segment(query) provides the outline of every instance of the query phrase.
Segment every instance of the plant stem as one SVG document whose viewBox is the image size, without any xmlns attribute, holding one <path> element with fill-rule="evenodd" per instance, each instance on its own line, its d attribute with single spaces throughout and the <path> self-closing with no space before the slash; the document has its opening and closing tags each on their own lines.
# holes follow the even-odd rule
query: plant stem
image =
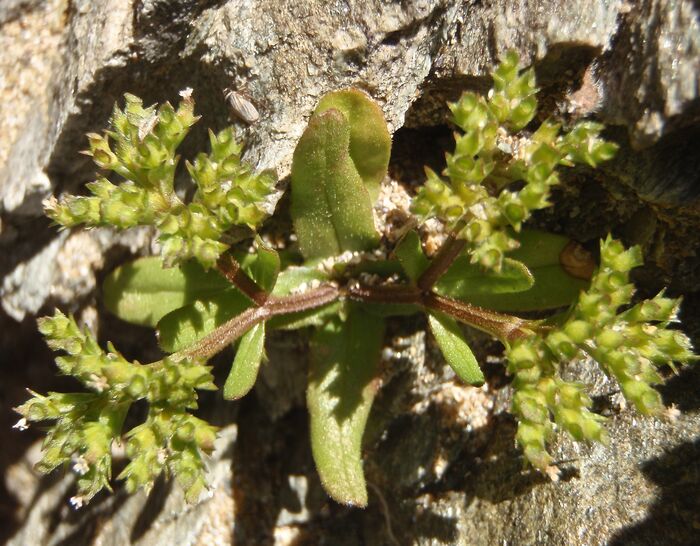
<svg viewBox="0 0 700 546">
<path fill-rule="evenodd" d="M 219 273 L 235 286 L 258 307 L 263 306 L 268 299 L 269 294 L 262 288 L 250 277 L 244 272 L 236 260 L 230 253 L 224 253 L 218 260 L 216 266 Z"/>
<path fill-rule="evenodd" d="M 353 300 L 365 303 L 380 303 L 421 305 L 422 297 L 422 292 L 417 288 L 407 285 L 362 286 L 358 283 L 350 286 L 346 289 L 346 295 Z"/>
<path fill-rule="evenodd" d="M 347 296 L 354 300 L 367 303 L 409 304 L 444 313 L 459 321 L 495 336 L 505 342 L 532 334 L 531 322 L 514 316 L 496 312 L 464 302 L 441 296 L 431 291 L 421 291 L 414 287 L 403 285 L 398 285 L 366 287 L 356 285 L 347 289 Z"/>
<path fill-rule="evenodd" d="M 459 321 L 490 334 L 504 342 L 527 336 L 532 334 L 531 322 L 511 315 L 499 313 L 470 304 L 449 298 L 431 292 L 424 295 L 423 303 L 426 308 L 444 313 Z"/>
<path fill-rule="evenodd" d="M 466 224 L 465 220 L 461 220 L 450 233 L 445 241 L 428 267 L 419 278 L 416 285 L 423 291 L 427 291 L 431 289 L 440 277 L 444 274 L 461 252 L 467 241 L 456 236 Z"/>
<path fill-rule="evenodd" d="M 313 290 L 284 297 L 269 297 L 263 305 L 249 308 L 220 326 L 190 347 L 171 356 L 176 360 L 189 357 L 208 359 L 222 350 L 245 333 L 256 324 L 276 316 L 317 308 L 337 300 L 341 295 L 339 290 L 335 285 L 327 284 Z"/>
<path fill-rule="evenodd" d="M 505 342 L 532 334 L 531 322 L 517 317 L 496 312 L 436 294 L 431 291 L 422 291 L 415 287 L 406 285 L 372 286 L 365 286 L 354 284 L 343 290 L 332 284 L 326 284 L 314 289 L 298 294 L 282 297 L 269 297 L 262 305 L 249 308 L 222 325 L 187 349 L 170 356 L 176 360 L 187 358 L 210 358 L 232 343 L 255 325 L 279 315 L 289 314 L 318 308 L 338 300 L 342 297 L 365 303 L 408 304 L 444 313 L 459 321 L 493 335 Z"/>
</svg>

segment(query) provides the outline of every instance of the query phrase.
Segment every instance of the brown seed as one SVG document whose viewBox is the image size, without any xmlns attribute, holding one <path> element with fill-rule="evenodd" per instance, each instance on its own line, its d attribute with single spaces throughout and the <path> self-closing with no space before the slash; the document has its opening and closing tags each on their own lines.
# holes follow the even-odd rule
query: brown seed
<svg viewBox="0 0 700 546">
<path fill-rule="evenodd" d="M 249 99 L 242 94 L 232 89 L 227 89 L 224 96 L 229 103 L 233 112 L 236 117 L 247 124 L 253 124 L 258 120 L 260 116 L 258 111 Z"/>
</svg>

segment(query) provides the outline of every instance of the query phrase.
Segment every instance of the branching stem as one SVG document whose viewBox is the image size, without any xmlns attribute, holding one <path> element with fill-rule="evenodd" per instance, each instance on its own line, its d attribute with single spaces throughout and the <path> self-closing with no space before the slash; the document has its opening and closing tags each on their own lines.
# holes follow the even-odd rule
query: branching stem
<svg viewBox="0 0 700 546">
<path fill-rule="evenodd" d="M 223 276 L 237 288 L 257 306 L 259 307 L 264 305 L 268 299 L 269 294 L 250 277 L 243 270 L 238 262 L 231 254 L 226 253 L 221 255 L 216 265 L 218 271 Z"/>
<path fill-rule="evenodd" d="M 215 355 L 241 336 L 255 325 L 275 316 L 299 312 L 320 307 L 337 300 L 341 295 L 339 290 L 335 285 L 327 284 L 313 290 L 284 297 L 268 297 L 263 305 L 249 308 L 220 326 L 192 346 L 181 352 L 174 354 L 171 358 L 177 360 L 188 357 L 202 358 L 207 359 Z"/>
<path fill-rule="evenodd" d="M 430 290 L 439 279 L 447 270 L 462 251 L 466 243 L 464 239 L 458 238 L 457 234 L 463 229 L 466 224 L 466 220 L 461 220 L 450 233 L 447 238 L 438 251 L 435 257 L 427 268 L 420 277 L 417 282 L 418 287 L 424 291 Z"/>
<path fill-rule="evenodd" d="M 396 285 L 364 286 L 355 282 L 342 289 L 333 284 L 326 284 L 303 293 L 282 297 L 272 297 L 241 269 L 240 265 L 231 254 L 223 254 L 217 263 L 217 270 L 252 301 L 255 305 L 223 324 L 189 348 L 170 357 L 176 359 L 191 357 L 208 359 L 228 346 L 255 325 L 276 316 L 300 312 L 321 307 L 345 297 L 358 302 L 414 305 L 423 309 L 441 312 L 461 322 L 490 334 L 505 342 L 529 335 L 533 333 L 531 322 L 517 317 L 496 312 L 437 294 L 431 288 L 460 254 L 466 242 L 456 236 L 466 223 L 463 219 L 454 228 L 427 269 L 416 282 L 418 286 Z"/>
<path fill-rule="evenodd" d="M 431 291 L 422 291 L 414 287 L 403 285 L 390 285 L 373 287 L 359 286 L 353 286 L 347 289 L 346 293 L 349 298 L 359 302 L 370 303 L 404 304 L 415 305 L 428 310 L 438 311 L 446 314 L 459 321 L 495 336 L 503 341 L 508 341 L 532 334 L 531 322 L 518 317 L 496 312 L 457 300 L 439 295 Z"/>
</svg>

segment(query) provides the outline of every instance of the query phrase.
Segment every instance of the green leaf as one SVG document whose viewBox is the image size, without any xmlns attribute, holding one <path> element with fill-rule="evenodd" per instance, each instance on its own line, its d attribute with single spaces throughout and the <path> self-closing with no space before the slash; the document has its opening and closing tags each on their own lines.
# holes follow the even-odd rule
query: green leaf
<svg viewBox="0 0 700 546">
<path fill-rule="evenodd" d="M 170 312 L 161 319 L 157 325 L 160 346 L 166 352 L 172 353 L 180 351 L 188 347 L 221 325 L 239 314 L 251 305 L 249 300 L 237 290 L 230 289 L 205 300 L 200 300 Z"/>
<path fill-rule="evenodd" d="M 403 316 L 409 316 L 419 313 L 423 310 L 420 306 L 412 304 L 390 303 L 363 303 L 361 307 L 369 313 L 382 317 Z"/>
<path fill-rule="evenodd" d="M 415 230 L 410 230 L 403 238 L 396 247 L 394 252 L 406 274 L 415 283 L 421 275 L 428 267 L 430 263 L 423 252 L 419 235 Z"/>
<path fill-rule="evenodd" d="M 256 239 L 256 253 L 248 256 L 241 262 L 241 266 L 247 274 L 257 282 L 257 284 L 267 292 L 271 292 L 274 287 L 280 271 L 280 258 L 277 252 L 273 249 L 269 247 L 258 237 Z"/>
<path fill-rule="evenodd" d="M 335 301 L 318 308 L 274 317 L 267 323 L 271 329 L 291 330 L 295 330 L 311 326 L 321 326 L 328 322 L 331 317 L 341 314 L 346 303 L 342 301 Z"/>
<path fill-rule="evenodd" d="M 119 267 L 108 276 L 103 285 L 104 299 L 106 308 L 123 320 L 140 325 L 154 327 L 163 316 L 195 300 L 209 297 L 230 287 L 229 283 L 215 271 L 206 272 L 200 265 L 194 262 L 189 262 L 179 267 L 163 268 L 161 257 L 149 257 L 139 259 Z"/>
<path fill-rule="evenodd" d="M 479 386 L 483 384 L 485 379 L 477 361 L 465 340 L 457 322 L 450 317 L 437 313 L 428 313 L 430 328 L 447 362 L 461 380 L 472 385 Z"/>
<path fill-rule="evenodd" d="M 503 270 L 500 274 L 481 271 L 461 256 L 438 282 L 435 288 L 439 293 L 497 311 L 530 311 L 554 309 L 570 305 L 576 301 L 581 291 L 588 287 L 587 272 L 592 271 L 594 264 L 591 257 L 584 254 L 576 258 L 565 267 L 560 258 L 569 254 L 564 250 L 576 244 L 566 237 L 537 230 L 524 230 L 517 236 L 521 246 L 504 259 Z M 525 277 L 520 269 L 524 265 L 529 272 L 529 287 L 525 286 Z"/>
<path fill-rule="evenodd" d="M 328 274 L 321 270 L 314 267 L 302 266 L 289 266 L 279 274 L 278 278 L 271 295 L 278 297 L 287 296 L 296 291 L 303 291 L 310 287 L 330 280 Z"/>
<path fill-rule="evenodd" d="M 367 506 L 367 491 L 363 472 L 361 447 L 363 434 L 377 386 L 375 375 L 381 352 L 384 330 L 384 320 L 355 308 L 349 315 L 346 322 L 335 320 L 318 330 L 312 339 L 309 384 L 307 394 L 307 403 L 310 414 L 311 439 L 313 456 L 323 485 L 332 498 L 341 503 L 357 506 Z"/>
<path fill-rule="evenodd" d="M 581 291 L 587 289 L 590 284 L 589 277 L 595 267 L 594 259 L 585 252 L 576 252 L 573 258 L 570 250 L 578 245 L 567 237 L 536 230 L 523 230 L 518 238 L 521 244 L 519 248 L 509 254 L 511 258 L 522 261 L 528 266 L 534 277 L 534 284 L 529 290 L 515 294 L 504 294 L 482 300 L 478 298 L 469 301 L 475 304 L 489 307 L 494 310 L 511 311 L 525 311 L 553 309 L 570 305 L 577 300 Z"/>
<path fill-rule="evenodd" d="M 357 89 L 346 89 L 327 94 L 322 98 L 313 115 L 318 115 L 331 109 L 335 109 L 343 113 L 350 125 L 350 133 L 349 154 L 373 201 L 377 199 L 381 182 L 386 175 L 391 151 L 391 139 L 382 110 L 366 93 Z"/>
<path fill-rule="evenodd" d="M 307 259 L 333 256 L 346 251 L 363 251 L 374 247 L 378 242 L 378 235 L 374 225 L 372 205 L 369 193 L 349 154 L 350 128 L 347 120 L 340 110 L 331 109 L 312 117 L 294 152 L 292 168 L 291 199 L 291 214 L 301 250 Z"/>
<path fill-rule="evenodd" d="M 466 300 L 472 302 L 475 298 L 482 297 L 488 298 L 495 295 L 526 291 L 534 285 L 534 279 L 529 269 L 523 263 L 513 259 L 505 258 L 500 272 L 485 269 L 478 264 L 471 263 L 468 256 L 459 256 L 437 283 L 435 288 L 437 292 L 454 298 Z"/>
<path fill-rule="evenodd" d="M 224 399 L 229 400 L 239 399 L 249 392 L 255 384 L 260 364 L 264 355 L 265 323 L 258 323 L 247 332 L 242 337 L 236 353 L 232 367 L 224 386 L 223 393 Z"/>
</svg>

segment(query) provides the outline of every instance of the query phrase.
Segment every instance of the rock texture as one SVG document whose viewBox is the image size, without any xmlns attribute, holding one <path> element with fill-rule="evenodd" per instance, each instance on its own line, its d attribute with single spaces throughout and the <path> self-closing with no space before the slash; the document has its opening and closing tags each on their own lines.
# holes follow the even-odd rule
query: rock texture
<svg viewBox="0 0 700 546">
<path fill-rule="evenodd" d="M 692 0 L 379 1 L 181 0 L 11 0 L 0 4 L 0 312 L 3 371 L 24 365 L 2 382 L 3 424 L 11 419 L 9 408 L 22 400 L 21 386 L 51 387 L 52 363 L 33 331 L 33 317 L 55 305 L 79 313 L 132 351 L 143 349 L 146 332 L 119 326 L 95 311 L 95 288 L 106 272 L 129 254 L 148 251 L 150 234 L 115 235 L 100 231 L 58 234 L 41 216 L 41 201 L 50 194 L 79 190 L 95 173 L 78 151 L 85 147 L 84 133 L 103 129 L 114 102 L 129 90 L 152 102 L 177 99 L 178 90 L 191 86 L 203 120 L 183 150 L 186 156 L 204 143 L 206 126 L 220 127 L 231 122 L 222 91 L 229 86 L 247 93 L 262 115 L 257 124 L 239 127 L 248 142 L 247 158 L 262 167 L 275 167 L 283 181 L 289 172 L 292 151 L 318 98 L 329 90 L 350 86 L 362 87 L 382 105 L 396 140 L 391 175 L 408 188 L 420 178 L 420 164 L 436 162 L 449 144 L 446 102 L 464 89 L 488 89 L 488 72 L 500 54 L 513 47 L 537 69 L 545 111 L 568 120 L 589 115 L 606 123 L 622 151 L 595 179 L 583 169 L 569 177 L 557 197 L 560 207 L 537 218 L 541 224 L 587 241 L 612 231 L 629 242 L 642 244 L 651 263 L 637 277 L 649 293 L 665 284 L 686 295 L 685 322 L 698 339 L 700 298 L 700 178 L 700 7 Z M 66 510 L 70 478 L 37 479 L 27 468 L 32 456 L 15 447 L 0 458 L 7 475 L 2 514 L 14 544 L 144 543 L 157 544 L 187 543 L 470 544 L 689 544 L 700 528 L 697 488 L 700 481 L 700 379 L 697 371 L 685 371 L 665 389 L 666 401 L 678 404 L 682 414 L 676 423 L 644 420 L 614 404 L 613 387 L 581 368 L 572 372 L 592 383 L 611 416 L 612 446 L 580 447 L 563 442 L 558 448 L 568 470 L 563 481 L 553 485 L 521 471 L 521 462 L 513 446 L 513 423 L 506 413 L 509 389 L 497 362 L 488 365 L 489 386 L 479 390 L 457 386 L 421 333 L 424 324 L 398 323 L 368 437 L 367 473 L 371 483 L 369 508 L 363 512 L 336 506 L 323 496 L 309 456 L 306 415 L 302 408 L 303 363 L 275 373 L 293 353 L 303 361 L 303 340 L 278 339 L 256 396 L 243 401 L 236 416 L 238 440 L 220 448 L 234 455 L 214 459 L 216 486 L 212 499 L 193 509 L 183 509 L 176 488 L 160 485 L 148 498 L 116 495 L 81 513 Z M 500 350 L 482 340 L 482 360 Z M 28 438 L 13 434 L 12 446 L 24 446 Z"/>
</svg>

